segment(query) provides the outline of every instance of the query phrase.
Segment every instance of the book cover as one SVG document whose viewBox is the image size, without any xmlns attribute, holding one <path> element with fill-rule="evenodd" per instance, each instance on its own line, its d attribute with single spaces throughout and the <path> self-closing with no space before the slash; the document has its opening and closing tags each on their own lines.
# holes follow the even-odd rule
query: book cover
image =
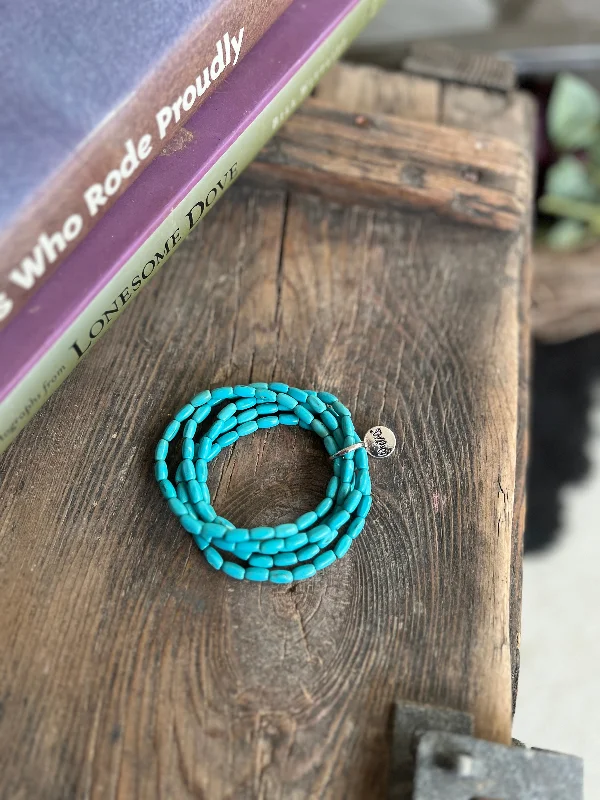
<svg viewBox="0 0 600 800">
<path fill-rule="evenodd" d="M 155 157 L 170 138 L 240 63 L 256 42 L 288 6 L 292 0 L 169 0 L 131 0 L 120 5 L 81 0 L 76 4 L 62 0 L 22 0 L 3 9 L 0 31 L 0 58 L 2 65 L 0 135 L 2 154 L 0 189 L 0 328 L 7 324 Z"/>
<path fill-rule="evenodd" d="M 185 146 L 154 161 L 15 319 L 0 334 L 0 451 L 4 450 L 35 413 L 122 312 L 131 305 L 140 289 L 154 276 L 187 235 L 212 208 L 245 167 L 311 91 L 325 71 L 337 60 L 382 4 L 380 0 L 296 0 L 247 57 L 244 69 L 233 72 L 224 85 L 228 102 L 220 102 L 221 92 L 209 99 L 187 123 Z"/>
</svg>

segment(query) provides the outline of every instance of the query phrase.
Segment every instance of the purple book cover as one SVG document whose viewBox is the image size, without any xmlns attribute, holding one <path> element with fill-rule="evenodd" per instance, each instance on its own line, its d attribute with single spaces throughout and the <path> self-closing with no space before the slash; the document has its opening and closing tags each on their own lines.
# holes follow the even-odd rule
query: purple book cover
<svg viewBox="0 0 600 800">
<path fill-rule="evenodd" d="M 245 59 L 241 68 L 234 72 L 185 125 L 194 136 L 183 149 L 167 157 L 159 157 L 150 165 L 21 312 L 0 334 L 0 402 L 4 400 L 86 308 L 208 171 L 288 83 L 316 50 L 359 4 L 366 6 L 365 23 L 379 3 L 367 0 L 295 0 Z"/>
</svg>

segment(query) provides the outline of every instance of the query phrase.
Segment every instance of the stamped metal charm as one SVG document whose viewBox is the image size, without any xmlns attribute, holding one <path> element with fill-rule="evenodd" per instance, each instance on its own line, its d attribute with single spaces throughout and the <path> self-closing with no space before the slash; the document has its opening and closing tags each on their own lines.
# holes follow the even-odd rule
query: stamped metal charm
<svg viewBox="0 0 600 800">
<path fill-rule="evenodd" d="M 396 437 L 392 430 L 384 426 L 377 426 L 368 430 L 364 438 L 364 445 L 369 455 L 376 458 L 385 458 L 390 456 L 394 452 L 396 445 Z"/>
</svg>

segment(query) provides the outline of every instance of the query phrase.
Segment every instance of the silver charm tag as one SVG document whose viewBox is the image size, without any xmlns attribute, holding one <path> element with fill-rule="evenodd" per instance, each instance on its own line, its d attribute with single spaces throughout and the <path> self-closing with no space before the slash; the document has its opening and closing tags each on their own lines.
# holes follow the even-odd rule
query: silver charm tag
<svg viewBox="0 0 600 800">
<path fill-rule="evenodd" d="M 364 438 L 364 445 L 369 455 L 376 458 L 385 458 L 390 456 L 394 452 L 396 445 L 396 437 L 392 430 L 383 426 L 376 426 L 368 430 Z"/>
</svg>

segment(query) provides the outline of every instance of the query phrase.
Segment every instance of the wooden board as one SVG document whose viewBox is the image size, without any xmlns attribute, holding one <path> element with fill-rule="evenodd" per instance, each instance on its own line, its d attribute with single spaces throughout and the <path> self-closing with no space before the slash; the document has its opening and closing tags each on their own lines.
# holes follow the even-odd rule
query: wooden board
<svg viewBox="0 0 600 800">
<path fill-rule="evenodd" d="M 473 712 L 478 736 L 508 742 L 511 728 L 510 587 L 519 415 L 520 326 L 519 315 L 524 236 L 466 225 L 428 213 L 330 203 L 320 198 L 244 185 L 232 189 L 114 329 L 100 342 L 0 460 L 4 506 L 0 523 L 0 717 L 0 785 L 6 797 L 176 798 L 380 798 L 386 795 L 392 706 L 399 697 Z M 396 459 L 372 465 L 375 502 L 368 526 L 347 557 L 312 580 L 288 587 L 239 584 L 210 569 L 169 512 L 152 479 L 153 447 L 172 411 L 204 386 L 273 379 L 333 390 L 349 404 L 359 430 L 379 421 L 397 429 L 402 442 Z M 311 506 L 323 493 L 330 467 L 314 436 L 280 429 L 249 437 L 216 462 L 210 481 L 217 508 L 241 524 L 281 521 Z"/>
</svg>

